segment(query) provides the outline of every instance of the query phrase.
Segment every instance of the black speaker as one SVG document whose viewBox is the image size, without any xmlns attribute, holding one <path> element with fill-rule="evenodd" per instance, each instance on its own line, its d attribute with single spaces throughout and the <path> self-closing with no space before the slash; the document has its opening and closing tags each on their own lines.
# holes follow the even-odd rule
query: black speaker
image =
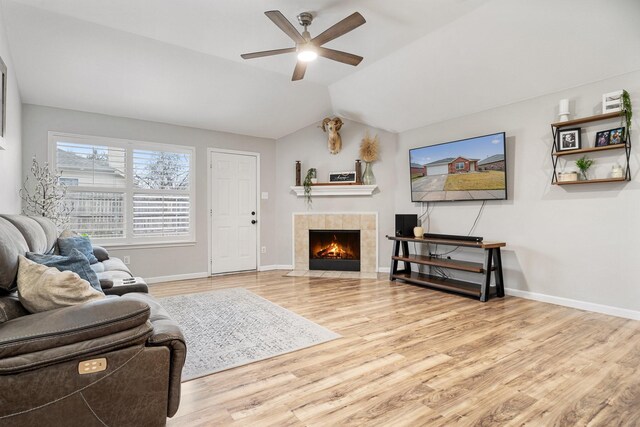
<svg viewBox="0 0 640 427">
<path fill-rule="evenodd" d="M 417 226 L 418 217 L 417 214 L 395 214 L 396 229 L 396 236 L 409 237 L 413 237 L 414 235 L 413 229 Z"/>
</svg>

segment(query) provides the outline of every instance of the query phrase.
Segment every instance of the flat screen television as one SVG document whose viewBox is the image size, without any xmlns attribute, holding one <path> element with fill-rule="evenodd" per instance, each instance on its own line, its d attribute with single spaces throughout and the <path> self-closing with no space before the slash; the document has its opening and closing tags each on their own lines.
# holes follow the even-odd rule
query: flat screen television
<svg viewBox="0 0 640 427">
<path fill-rule="evenodd" d="M 505 132 L 493 134 L 412 149 L 409 152 L 411 192 L 411 202 L 459 201 L 472 200 L 507 200 L 506 154 Z"/>
</svg>

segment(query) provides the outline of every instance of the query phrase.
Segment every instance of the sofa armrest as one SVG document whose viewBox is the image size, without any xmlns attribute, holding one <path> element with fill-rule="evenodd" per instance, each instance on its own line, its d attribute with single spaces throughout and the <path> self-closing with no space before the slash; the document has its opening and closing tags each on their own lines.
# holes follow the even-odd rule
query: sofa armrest
<svg viewBox="0 0 640 427">
<path fill-rule="evenodd" d="M 96 339 L 110 336 L 145 325 L 149 318 L 150 312 L 149 306 L 140 301 L 127 300 L 111 297 L 87 303 L 29 315 L 17 318 L 4 323 L 0 327 L 0 360 L 31 353 L 41 352 L 49 349 L 78 344 L 86 347 L 83 343 Z"/>
<path fill-rule="evenodd" d="M 187 349 L 184 336 L 177 323 L 170 317 L 166 311 L 154 298 L 147 294 L 137 293 L 132 293 L 121 296 L 121 299 L 143 301 L 150 305 L 151 311 L 150 321 L 153 326 L 153 334 L 147 339 L 147 346 L 162 346 L 167 347 L 170 351 L 169 391 L 167 411 L 167 416 L 171 417 L 177 412 L 180 402 L 182 370 L 185 362 Z"/>
</svg>

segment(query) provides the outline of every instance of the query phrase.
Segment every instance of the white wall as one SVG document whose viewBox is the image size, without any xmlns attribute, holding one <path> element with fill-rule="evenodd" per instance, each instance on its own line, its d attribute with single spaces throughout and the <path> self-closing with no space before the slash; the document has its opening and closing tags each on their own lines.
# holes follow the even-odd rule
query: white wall
<svg viewBox="0 0 640 427">
<path fill-rule="evenodd" d="M 411 148 L 497 132 L 506 130 L 508 157 L 509 200 L 488 202 L 474 235 L 481 235 L 487 240 L 506 241 L 508 245 L 504 254 L 506 288 L 633 310 L 640 310 L 640 264 L 638 260 L 637 240 L 640 236 L 640 183 L 638 179 L 640 164 L 640 119 L 640 70 L 614 78 L 417 129 L 399 134 L 396 167 L 398 178 L 395 194 L 395 209 L 399 212 L 420 212 L 420 205 L 411 203 L 408 183 L 407 151 Z M 558 99 L 570 98 L 572 118 L 599 114 L 602 93 L 627 88 L 635 105 L 632 138 L 632 182 L 559 187 L 551 184 L 552 165 L 550 154 L 552 142 L 550 123 L 557 120 Z M 480 202 L 437 203 L 431 216 L 431 232 L 467 234 L 480 207 Z M 622 151 L 588 155 L 597 160 L 594 169 L 595 177 L 607 177 L 613 163 L 622 160 Z M 583 146 L 593 145 L 596 130 L 608 129 L 620 126 L 619 119 L 591 126 L 584 125 Z M 480 254 L 462 253 L 464 258 L 477 259 Z"/>
<path fill-rule="evenodd" d="M 342 151 L 336 155 L 330 155 L 327 146 L 327 134 L 322 131 L 319 120 L 317 124 L 306 127 L 277 141 L 276 146 L 277 167 L 276 172 L 277 205 L 276 216 L 276 227 L 278 231 L 278 265 L 292 265 L 292 213 L 309 211 L 316 212 L 378 212 L 379 230 L 378 234 L 379 248 L 379 266 L 388 267 L 391 246 L 384 236 L 393 233 L 394 223 L 394 194 L 398 186 L 395 161 L 397 138 L 395 134 L 354 122 L 346 120 L 340 132 L 343 143 Z M 319 182 L 327 182 L 329 171 L 355 171 L 355 160 L 359 158 L 359 145 L 367 130 L 372 135 L 378 134 L 380 145 L 379 160 L 372 165 L 378 188 L 372 196 L 313 197 L 311 206 L 307 206 L 303 197 L 298 198 L 289 188 L 295 184 L 295 160 L 302 160 L 302 179 L 306 174 L 307 170 L 312 167 L 317 168 Z"/>
<path fill-rule="evenodd" d="M 5 136 L 0 139 L 0 213 L 21 213 L 21 200 L 18 193 L 22 183 L 21 101 L 16 76 L 5 30 L 4 12 L 0 6 L 0 56 L 7 66 L 7 74 L 8 78 L 6 112 L 6 127 Z"/>
<path fill-rule="evenodd" d="M 269 193 L 269 200 L 261 200 L 261 245 L 275 249 L 275 200 L 273 196 L 276 192 L 274 171 L 275 165 L 275 144 L 274 140 L 152 122 L 83 112 L 24 104 L 23 109 L 23 170 L 28 171 L 28 165 L 34 155 L 40 160 L 47 159 L 47 147 L 48 131 L 53 131 L 191 146 L 196 147 L 196 242 L 195 246 L 147 249 L 124 249 L 110 251 L 116 256 L 131 255 L 131 270 L 137 275 L 148 278 L 187 274 L 207 273 L 208 269 L 207 168 L 207 148 L 212 147 L 261 153 L 260 191 Z M 261 265 L 275 265 L 275 253 L 271 251 L 261 255 Z"/>
</svg>

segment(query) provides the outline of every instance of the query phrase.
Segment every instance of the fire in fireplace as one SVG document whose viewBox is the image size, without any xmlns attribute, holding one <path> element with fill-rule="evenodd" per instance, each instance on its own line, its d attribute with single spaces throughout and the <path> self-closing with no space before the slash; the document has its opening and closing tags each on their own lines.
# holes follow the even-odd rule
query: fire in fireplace
<svg viewBox="0 0 640 427">
<path fill-rule="evenodd" d="M 360 230 L 309 230 L 309 270 L 316 270 L 360 271 Z"/>
</svg>

